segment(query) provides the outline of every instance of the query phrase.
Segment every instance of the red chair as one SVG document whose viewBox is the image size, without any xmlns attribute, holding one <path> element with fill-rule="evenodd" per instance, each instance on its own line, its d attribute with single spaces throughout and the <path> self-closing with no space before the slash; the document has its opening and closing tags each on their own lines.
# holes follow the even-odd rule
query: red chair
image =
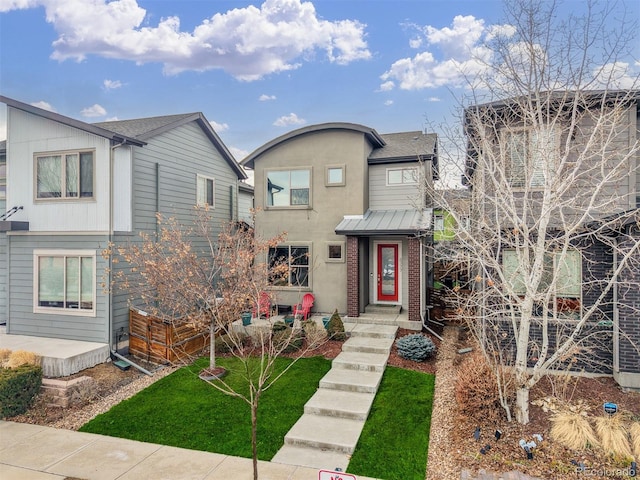
<svg viewBox="0 0 640 480">
<path fill-rule="evenodd" d="M 271 311 L 271 299 L 270 295 L 266 292 L 261 292 L 259 297 L 258 304 L 253 310 L 253 316 L 259 318 L 263 316 L 270 319 Z"/>
<path fill-rule="evenodd" d="M 315 298 L 313 294 L 307 292 L 303 297 L 301 303 L 294 306 L 294 318 L 297 318 L 298 314 L 302 316 L 303 320 L 307 320 L 310 311 L 313 306 Z"/>
</svg>

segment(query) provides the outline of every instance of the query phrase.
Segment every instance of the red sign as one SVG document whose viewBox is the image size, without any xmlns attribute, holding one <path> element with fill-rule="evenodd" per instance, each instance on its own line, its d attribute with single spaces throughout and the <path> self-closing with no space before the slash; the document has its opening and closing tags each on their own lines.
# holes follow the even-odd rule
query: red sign
<svg viewBox="0 0 640 480">
<path fill-rule="evenodd" d="M 356 480 L 356 477 L 353 475 L 340 472 L 332 471 L 320 470 L 318 480 Z"/>
</svg>

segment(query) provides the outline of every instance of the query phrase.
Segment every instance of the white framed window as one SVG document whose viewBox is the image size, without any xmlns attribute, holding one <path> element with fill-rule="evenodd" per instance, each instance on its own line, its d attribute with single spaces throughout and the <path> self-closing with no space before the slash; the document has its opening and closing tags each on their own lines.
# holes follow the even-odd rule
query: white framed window
<svg viewBox="0 0 640 480">
<path fill-rule="evenodd" d="M 528 128 L 506 130 L 502 132 L 504 154 L 506 158 L 505 165 L 510 185 L 516 188 L 542 188 L 545 184 L 545 166 L 550 175 L 555 173 L 556 158 L 558 154 L 558 136 L 553 128 L 549 127 L 540 129 Z M 550 166 L 548 162 L 553 162 Z"/>
<path fill-rule="evenodd" d="M 268 257 L 269 255 L 270 278 L 271 285 L 275 287 L 294 287 L 298 288 L 302 287 L 306 288 L 310 286 L 310 266 L 311 250 L 310 245 L 296 244 L 289 245 L 280 245 L 276 247 L 269 248 Z"/>
<path fill-rule="evenodd" d="M 410 185 L 417 184 L 419 180 L 418 175 L 418 167 L 404 167 L 402 168 L 387 168 L 386 173 L 386 180 L 387 186 L 404 185 Z"/>
<path fill-rule="evenodd" d="M 333 241 L 331 242 L 326 242 L 326 261 L 332 263 L 344 263 L 345 259 L 345 254 L 344 256 L 345 248 L 345 242 L 341 241 Z"/>
<path fill-rule="evenodd" d="M 559 316 L 579 316 L 581 309 L 582 270 L 581 255 L 578 250 L 568 250 L 564 256 L 560 253 L 548 253 L 543 256 L 544 268 L 538 291 L 542 293 L 547 291 L 553 284 L 555 275 L 555 284 L 553 292 L 553 304 L 548 306 L 550 311 Z M 524 295 L 526 291 L 526 284 L 523 274 L 524 266 L 520 264 L 524 259 L 519 258 L 516 249 L 504 249 L 502 255 L 503 273 L 507 282 L 511 285 L 516 295 Z M 534 315 L 540 316 L 544 306 L 539 302 L 534 307 Z"/>
<path fill-rule="evenodd" d="M 34 313 L 48 313 L 69 315 L 96 316 L 96 252 L 92 250 L 34 250 L 33 258 L 34 300 Z"/>
<path fill-rule="evenodd" d="M 215 208 L 215 179 L 213 178 L 198 174 L 196 177 L 197 179 L 197 186 L 196 191 L 197 201 L 197 205 L 202 206 L 207 205 Z"/>
<path fill-rule="evenodd" d="M 345 186 L 345 165 L 330 165 L 326 167 L 325 186 Z"/>
<path fill-rule="evenodd" d="M 6 198 L 6 171 L 7 165 L 5 156 L 1 157 L 0 158 L 0 199 L 2 199 Z"/>
<path fill-rule="evenodd" d="M 273 170 L 267 171 L 266 178 L 266 193 L 267 197 L 266 202 L 267 207 L 273 207 L 294 208 L 298 207 L 308 208 L 311 204 L 311 168 L 302 168 L 291 170 Z"/>
<path fill-rule="evenodd" d="M 440 213 L 436 213 L 435 215 L 434 213 L 434 231 L 442 232 L 445 229 L 444 224 L 444 214 Z"/>
<path fill-rule="evenodd" d="M 76 150 L 63 152 L 35 154 L 35 166 L 36 200 L 79 199 L 94 199 L 94 193 L 95 151 Z"/>
</svg>

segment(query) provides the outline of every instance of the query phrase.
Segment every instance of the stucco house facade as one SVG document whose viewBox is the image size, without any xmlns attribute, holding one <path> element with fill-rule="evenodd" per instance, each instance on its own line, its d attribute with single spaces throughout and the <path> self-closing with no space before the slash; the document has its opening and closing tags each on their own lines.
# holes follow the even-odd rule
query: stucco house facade
<svg viewBox="0 0 640 480">
<path fill-rule="evenodd" d="M 55 338 L 112 344 L 117 332 L 128 332 L 129 308 L 126 293 L 113 293 L 104 287 L 111 284 L 111 271 L 120 267 L 101 254 L 109 244 L 124 244 L 139 237 L 141 231 L 152 233 L 157 229 L 156 212 L 175 217 L 186 226 L 192 223 L 195 204 L 208 204 L 216 224 L 239 218 L 238 183 L 247 177 L 202 113 L 194 113 L 90 124 L 4 97 L 0 98 L 7 105 L 6 178 L 6 199 L 0 199 L 3 211 L 15 212 L 0 219 L 0 307 L 7 334 Z"/>
<path fill-rule="evenodd" d="M 254 170 L 256 215 L 255 220 L 256 234 L 268 239 L 286 231 L 286 242 L 271 252 L 272 258 L 289 261 L 289 278 L 271 286 L 279 304 L 292 305 L 298 303 L 305 292 L 312 292 L 315 297 L 314 311 L 328 313 L 336 310 L 354 319 L 374 305 L 391 307 L 404 312 L 411 328 L 420 329 L 426 309 L 426 287 L 429 269 L 426 252 L 431 230 L 430 192 L 437 173 L 437 136 L 420 132 L 380 134 L 370 127 L 349 123 L 328 123 L 304 127 L 281 136 L 260 147 L 240 163 Z"/>
</svg>

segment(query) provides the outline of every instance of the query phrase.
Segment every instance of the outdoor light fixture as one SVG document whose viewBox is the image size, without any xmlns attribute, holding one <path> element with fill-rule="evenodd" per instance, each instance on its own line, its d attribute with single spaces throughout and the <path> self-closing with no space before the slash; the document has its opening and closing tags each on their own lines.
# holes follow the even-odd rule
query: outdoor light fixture
<svg viewBox="0 0 640 480">
<path fill-rule="evenodd" d="M 632 477 L 636 477 L 637 473 L 637 463 L 635 462 L 631 462 L 629 471 L 629 475 Z"/>
<path fill-rule="evenodd" d="M 603 406 L 605 413 L 612 415 L 616 413 L 617 411 L 617 404 L 609 402 L 605 402 Z"/>
<path fill-rule="evenodd" d="M 474 432 L 473 436 L 476 441 L 478 441 L 480 437 L 480 433 L 481 431 L 480 427 L 476 427 L 475 431 Z"/>
<path fill-rule="evenodd" d="M 502 435 L 502 432 L 500 430 L 496 430 L 495 433 L 495 437 L 496 441 L 500 439 Z"/>
</svg>

